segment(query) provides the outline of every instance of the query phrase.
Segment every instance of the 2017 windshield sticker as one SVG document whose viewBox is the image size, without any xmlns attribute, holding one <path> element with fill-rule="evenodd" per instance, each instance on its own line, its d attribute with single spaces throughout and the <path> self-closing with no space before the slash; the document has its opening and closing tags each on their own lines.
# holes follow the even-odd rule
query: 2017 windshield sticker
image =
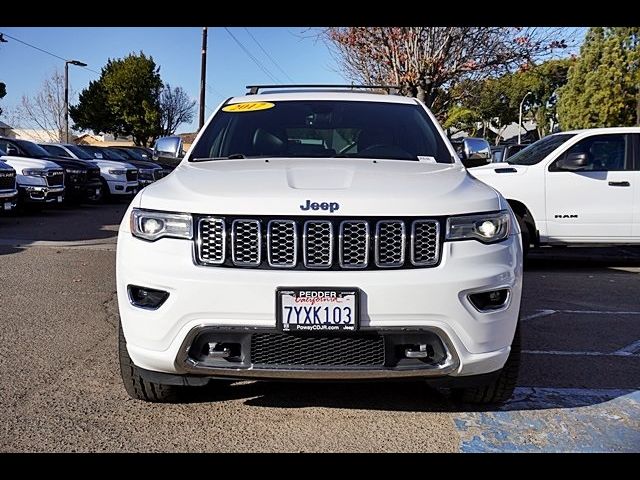
<svg viewBox="0 0 640 480">
<path fill-rule="evenodd" d="M 237 112 L 246 112 L 264 110 L 272 108 L 276 105 L 269 102 L 246 102 L 236 104 L 228 105 L 222 108 L 223 111 L 236 113 Z"/>
</svg>

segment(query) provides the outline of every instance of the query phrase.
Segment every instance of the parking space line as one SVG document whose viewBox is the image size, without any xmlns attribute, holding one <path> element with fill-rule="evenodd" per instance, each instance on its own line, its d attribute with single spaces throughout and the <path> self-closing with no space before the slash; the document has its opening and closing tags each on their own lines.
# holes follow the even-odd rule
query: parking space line
<svg viewBox="0 0 640 480">
<path fill-rule="evenodd" d="M 621 349 L 614 352 L 616 354 L 622 356 L 638 356 L 639 353 L 640 355 L 640 340 L 638 340 L 634 342 Z"/>
<path fill-rule="evenodd" d="M 582 351 L 559 351 L 553 350 L 549 351 L 541 350 L 523 350 L 522 353 L 536 355 L 549 355 L 572 356 L 602 356 L 609 357 L 607 356 L 620 357 L 640 357 L 640 355 L 634 351 L 627 351 L 625 350 L 635 344 L 635 348 L 640 348 L 640 341 L 639 341 L 624 349 L 613 352 Z"/>
<path fill-rule="evenodd" d="M 564 314 L 579 314 L 592 315 L 596 314 L 605 315 L 640 315 L 640 311 L 609 311 L 587 310 L 563 310 L 543 309 L 535 312 L 522 318 L 521 317 L 521 321 L 527 321 L 532 320 L 537 318 L 549 316 L 557 313 Z"/>
<path fill-rule="evenodd" d="M 558 310 L 544 309 L 530 315 L 521 318 L 521 321 L 526 321 L 545 316 L 548 316 L 558 312 L 556 311 Z"/>
</svg>

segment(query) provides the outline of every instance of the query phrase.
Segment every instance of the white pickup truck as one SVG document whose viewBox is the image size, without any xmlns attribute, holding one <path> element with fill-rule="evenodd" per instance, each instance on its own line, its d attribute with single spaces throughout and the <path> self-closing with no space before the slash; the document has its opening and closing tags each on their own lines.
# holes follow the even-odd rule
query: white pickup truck
<svg viewBox="0 0 640 480">
<path fill-rule="evenodd" d="M 525 250 L 532 244 L 566 245 L 571 244 L 640 244 L 640 127 L 621 127 L 568 131 L 547 136 L 509 158 L 507 163 L 495 163 L 469 169 L 469 173 L 496 189 L 508 200 L 520 223 Z"/>
<path fill-rule="evenodd" d="M 220 105 L 172 173 L 142 190 L 133 200 L 120 226 L 117 251 L 117 289 L 121 323 L 119 346 L 121 376 L 129 396 L 149 401 L 174 401 L 181 385 L 205 385 L 212 379 L 362 380 L 418 378 L 449 386 L 464 402 L 499 403 L 509 399 L 516 383 L 520 351 L 518 323 L 522 284 L 522 254 L 519 230 L 513 213 L 501 194 L 469 175 L 430 111 L 415 98 L 336 89 L 282 88 L 271 93 L 256 93 L 232 98 Z M 176 158 L 180 145 L 159 142 L 159 150 Z M 472 144 L 464 151 L 464 157 L 483 156 Z"/>
</svg>

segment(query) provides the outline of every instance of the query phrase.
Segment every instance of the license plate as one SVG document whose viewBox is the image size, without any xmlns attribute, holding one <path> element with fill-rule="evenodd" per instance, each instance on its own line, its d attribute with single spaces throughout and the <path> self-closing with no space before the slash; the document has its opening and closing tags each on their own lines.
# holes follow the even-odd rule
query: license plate
<svg viewBox="0 0 640 480">
<path fill-rule="evenodd" d="M 63 199 L 63 197 L 62 196 L 58 196 L 57 198 L 57 202 L 60 203 L 62 203 Z"/>
<path fill-rule="evenodd" d="M 12 203 L 10 202 L 5 202 L 4 205 L 4 210 L 7 211 L 11 210 L 12 208 Z"/>
<path fill-rule="evenodd" d="M 358 290 L 354 288 L 295 288 L 283 287 L 278 289 L 276 293 L 277 315 L 277 322 L 280 329 L 285 332 L 296 331 L 322 332 L 351 331 L 357 330 L 359 326 L 358 295 Z"/>
</svg>

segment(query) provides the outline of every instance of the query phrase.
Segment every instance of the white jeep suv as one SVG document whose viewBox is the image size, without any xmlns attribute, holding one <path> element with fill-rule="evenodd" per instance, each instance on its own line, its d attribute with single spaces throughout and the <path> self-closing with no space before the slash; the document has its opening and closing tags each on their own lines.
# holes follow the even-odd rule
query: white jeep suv
<svg viewBox="0 0 640 480">
<path fill-rule="evenodd" d="M 499 193 L 469 175 L 432 114 L 416 98 L 341 90 L 281 89 L 267 94 L 255 93 L 227 100 L 213 114 L 178 167 L 170 175 L 145 188 L 133 200 L 120 227 L 117 251 L 117 288 L 121 323 L 119 347 L 121 374 L 129 396 L 150 401 L 174 401 L 183 386 L 202 386 L 216 378 L 239 379 L 338 380 L 420 378 L 448 387 L 463 401 L 493 403 L 508 400 L 516 384 L 520 350 L 518 327 L 522 282 L 522 249 L 519 227 L 507 202 Z"/>
</svg>

